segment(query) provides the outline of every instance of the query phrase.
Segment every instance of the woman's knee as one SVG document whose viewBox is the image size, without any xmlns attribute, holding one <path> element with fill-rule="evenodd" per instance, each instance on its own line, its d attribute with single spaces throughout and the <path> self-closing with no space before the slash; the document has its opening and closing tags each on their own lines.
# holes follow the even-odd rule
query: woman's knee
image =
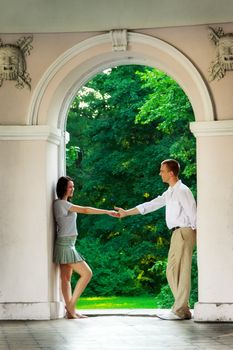
<svg viewBox="0 0 233 350">
<path fill-rule="evenodd" d="M 90 267 L 88 265 L 87 271 L 86 269 L 85 277 L 89 280 L 91 280 L 92 276 L 93 278 L 93 273 Z"/>
<path fill-rule="evenodd" d="M 85 262 L 85 267 L 83 271 L 82 272 L 81 276 L 82 276 L 89 282 L 91 279 L 93 275 L 93 273 L 90 267 Z"/>
</svg>

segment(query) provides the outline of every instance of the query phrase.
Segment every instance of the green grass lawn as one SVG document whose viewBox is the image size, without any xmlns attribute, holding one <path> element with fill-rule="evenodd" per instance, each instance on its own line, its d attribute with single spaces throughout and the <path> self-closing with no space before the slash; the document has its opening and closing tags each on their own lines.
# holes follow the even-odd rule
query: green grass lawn
<svg viewBox="0 0 233 350">
<path fill-rule="evenodd" d="M 110 297 L 83 297 L 79 299 L 78 306 L 77 304 L 78 309 L 106 309 L 127 308 L 155 308 L 155 303 L 154 296 L 147 296 L 125 297 L 121 297 L 114 296 Z"/>
</svg>

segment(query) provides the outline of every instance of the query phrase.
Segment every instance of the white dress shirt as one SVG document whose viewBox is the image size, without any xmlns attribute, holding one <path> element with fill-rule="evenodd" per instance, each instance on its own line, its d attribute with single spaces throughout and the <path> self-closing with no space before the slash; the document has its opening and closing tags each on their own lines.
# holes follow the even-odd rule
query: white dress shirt
<svg viewBox="0 0 233 350">
<path fill-rule="evenodd" d="M 179 180 L 174 186 L 170 186 L 163 194 L 148 202 L 146 202 L 137 206 L 136 207 L 142 215 L 152 212 L 162 207 L 166 206 L 166 223 L 169 229 L 176 227 L 191 227 L 192 229 L 196 229 L 196 203 L 192 193 L 190 189 Z"/>
</svg>

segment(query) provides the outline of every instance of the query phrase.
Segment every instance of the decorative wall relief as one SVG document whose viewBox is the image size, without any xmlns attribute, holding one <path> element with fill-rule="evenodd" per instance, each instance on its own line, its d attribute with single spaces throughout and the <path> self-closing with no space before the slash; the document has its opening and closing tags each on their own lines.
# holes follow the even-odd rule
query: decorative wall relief
<svg viewBox="0 0 233 350">
<path fill-rule="evenodd" d="M 26 63 L 25 56 L 30 54 L 32 48 L 31 43 L 34 37 L 31 36 L 27 37 L 22 37 L 14 44 L 4 44 L 0 38 L 0 88 L 3 84 L 3 80 L 16 80 L 16 88 L 22 89 L 26 85 L 31 90 L 31 79 L 29 75 L 26 71 Z"/>
<path fill-rule="evenodd" d="M 212 80 L 216 79 L 219 80 L 224 77 L 227 71 L 232 71 L 233 69 L 233 33 L 224 34 L 224 30 L 220 27 L 216 28 L 209 27 L 209 38 L 213 41 L 216 46 L 217 50 L 217 54 L 215 60 L 211 62 L 211 65 L 209 71 L 211 79 Z"/>
</svg>

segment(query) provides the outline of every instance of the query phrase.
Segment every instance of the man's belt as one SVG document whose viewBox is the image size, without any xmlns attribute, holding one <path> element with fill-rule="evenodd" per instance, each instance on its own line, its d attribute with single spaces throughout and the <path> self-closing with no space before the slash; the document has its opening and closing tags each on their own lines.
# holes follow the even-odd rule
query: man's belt
<svg viewBox="0 0 233 350">
<path fill-rule="evenodd" d="M 173 232 L 177 229 L 181 228 L 178 226 L 174 227 L 170 230 Z"/>
</svg>

